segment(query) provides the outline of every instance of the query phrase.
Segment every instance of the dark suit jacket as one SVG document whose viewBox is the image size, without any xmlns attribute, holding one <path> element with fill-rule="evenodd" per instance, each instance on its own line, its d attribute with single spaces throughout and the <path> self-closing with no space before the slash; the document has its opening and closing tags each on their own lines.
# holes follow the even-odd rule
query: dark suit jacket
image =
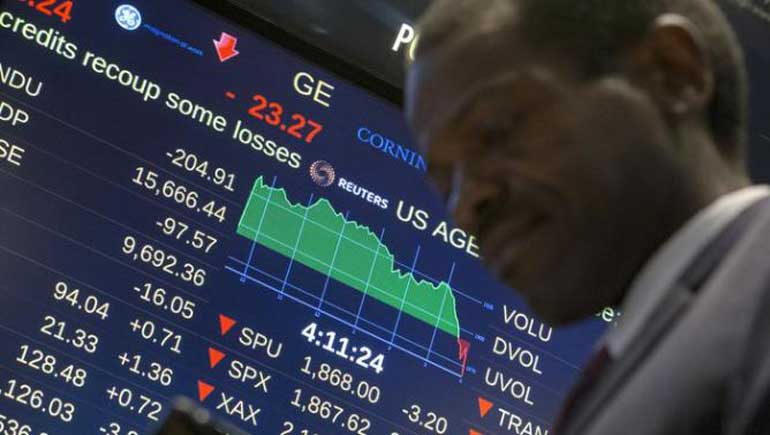
<svg viewBox="0 0 770 435">
<path fill-rule="evenodd" d="M 770 347 L 770 201 L 763 199 L 724 253 L 717 249 L 717 258 L 704 281 L 694 293 L 680 288 L 671 289 L 669 297 L 649 323 L 645 331 L 620 360 L 616 361 L 574 411 L 573 417 L 560 435 L 719 435 L 770 434 Z"/>
</svg>

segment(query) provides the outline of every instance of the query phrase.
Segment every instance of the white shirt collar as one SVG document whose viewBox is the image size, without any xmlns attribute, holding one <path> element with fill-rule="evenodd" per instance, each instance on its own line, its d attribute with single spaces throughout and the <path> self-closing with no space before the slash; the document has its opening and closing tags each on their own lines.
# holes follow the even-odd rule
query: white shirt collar
<svg viewBox="0 0 770 435">
<path fill-rule="evenodd" d="M 770 195 L 770 186 L 752 186 L 724 195 L 694 216 L 658 250 L 642 269 L 632 283 L 622 305 L 622 314 L 616 326 L 607 333 L 603 341 L 612 356 L 616 358 L 623 354 L 630 344 L 643 329 L 649 318 L 673 286 L 680 275 L 700 251 L 745 209 L 760 199 Z"/>
</svg>

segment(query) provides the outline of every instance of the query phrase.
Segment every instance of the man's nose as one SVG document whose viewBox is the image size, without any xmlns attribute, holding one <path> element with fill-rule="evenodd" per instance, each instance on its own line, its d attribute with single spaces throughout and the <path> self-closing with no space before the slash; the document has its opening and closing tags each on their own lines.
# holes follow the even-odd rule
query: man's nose
<svg viewBox="0 0 770 435">
<path fill-rule="evenodd" d="M 499 200 L 500 187 L 494 183 L 473 178 L 469 178 L 464 181 L 458 190 L 458 194 L 453 199 L 454 205 L 450 208 L 457 225 L 466 231 L 474 235 L 478 234 L 479 228 L 479 218 L 494 206 L 495 202 Z"/>
</svg>

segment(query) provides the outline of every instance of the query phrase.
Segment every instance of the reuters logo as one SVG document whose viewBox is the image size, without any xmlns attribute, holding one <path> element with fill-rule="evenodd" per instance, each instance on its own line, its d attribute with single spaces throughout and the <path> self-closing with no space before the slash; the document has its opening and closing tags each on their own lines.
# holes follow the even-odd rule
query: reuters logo
<svg viewBox="0 0 770 435">
<path fill-rule="evenodd" d="M 320 160 L 315 162 L 310 166 L 309 173 L 313 182 L 322 187 L 329 187 L 334 183 L 336 176 L 335 170 L 332 165 L 325 161 Z"/>
</svg>

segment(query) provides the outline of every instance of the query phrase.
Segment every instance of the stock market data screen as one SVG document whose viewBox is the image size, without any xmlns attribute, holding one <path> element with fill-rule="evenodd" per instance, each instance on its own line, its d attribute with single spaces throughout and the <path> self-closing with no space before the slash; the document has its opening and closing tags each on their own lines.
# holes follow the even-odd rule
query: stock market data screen
<svg viewBox="0 0 770 435">
<path fill-rule="evenodd" d="M 246 433 L 279 435 L 548 434 L 559 406 L 599 334 L 619 315 L 610 309 L 574 329 L 555 330 L 532 316 L 511 290 L 492 280 L 480 265 L 477 239 L 452 224 L 425 178 L 427 162 L 412 143 L 398 106 L 273 40 L 193 2 L 178 0 L 89 1 L 7 0 L 0 12 L 0 435 L 83 434 L 135 435 L 152 433 L 172 409 L 175 397 L 186 396 Z"/>
</svg>

